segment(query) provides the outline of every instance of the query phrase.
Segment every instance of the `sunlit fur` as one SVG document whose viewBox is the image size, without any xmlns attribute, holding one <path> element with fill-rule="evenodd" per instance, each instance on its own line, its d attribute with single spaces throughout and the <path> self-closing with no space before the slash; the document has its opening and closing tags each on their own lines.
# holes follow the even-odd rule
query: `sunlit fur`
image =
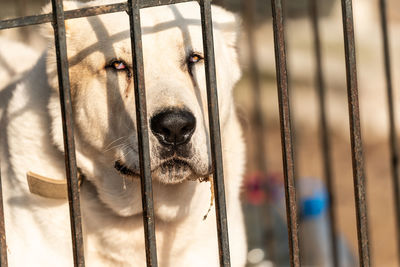
<svg viewBox="0 0 400 267">
<path fill-rule="evenodd" d="M 81 187 L 81 205 L 84 233 L 86 266 L 145 266 L 145 251 L 140 184 L 138 176 L 139 166 L 131 48 L 127 13 L 115 13 L 93 17 L 68 20 L 66 24 L 77 163 L 87 179 Z M 192 266 L 219 266 L 214 208 L 204 221 L 210 202 L 210 183 L 199 182 L 210 175 L 211 163 L 204 65 L 202 60 L 189 66 L 187 60 L 191 52 L 203 53 L 199 6 L 196 2 L 141 10 L 142 31 L 148 119 L 164 109 L 181 108 L 192 112 L 196 119 L 196 128 L 183 156 L 169 155 L 149 129 L 154 205 L 159 266 L 181 267 Z M 18 84 L 11 84 L 12 97 L 6 100 L 0 99 L 2 113 L 1 124 L 1 162 L 10 266 L 72 266 L 68 205 L 64 200 L 45 199 L 29 193 L 26 181 L 26 172 L 30 171 L 55 179 L 64 179 L 65 174 L 61 117 L 56 63 L 52 27 L 46 24 L 42 30 L 49 39 L 49 47 L 29 73 Z M 233 102 L 232 88 L 241 75 L 235 48 L 237 25 L 235 17 L 224 9 L 213 7 L 215 49 L 229 229 L 232 266 L 243 266 L 245 262 L 246 245 L 241 207 L 239 197 L 244 161 L 244 145 Z M 64 1 L 65 10 L 110 3 L 106 1 L 83 3 Z M 130 70 L 120 70 L 110 67 L 114 59 L 124 61 Z M 122 174 L 113 167 L 117 161 L 130 170 L 129 175 Z M 44 12 L 51 12 L 51 7 L 47 6 Z M 183 161 L 183 166 L 171 164 Z"/>
</svg>

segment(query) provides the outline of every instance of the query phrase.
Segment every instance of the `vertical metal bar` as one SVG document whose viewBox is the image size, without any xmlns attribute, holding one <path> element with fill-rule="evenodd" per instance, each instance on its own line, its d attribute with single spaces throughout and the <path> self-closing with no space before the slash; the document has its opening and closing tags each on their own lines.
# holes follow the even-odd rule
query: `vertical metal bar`
<svg viewBox="0 0 400 267">
<path fill-rule="evenodd" d="M 211 0 L 201 0 L 200 2 L 203 42 L 203 46 L 205 57 L 205 68 L 207 88 L 207 93 L 209 120 L 213 173 L 214 187 L 216 208 L 216 218 L 218 234 L 220 265 L 226 267 L 230 266 L 229 244 L 225 194 L 221 142 L 218 104 L 217 85 L 214 54 L 213 33 L 211 7 Z"/>
<path fill-rule="evenodd" d="M 3 199 L 2 194 L 2 188 L 1 171 L 1 167 L 0 170 L 0 267 L 6 267 L 8 266 L 7 257 L 7 252 L 6 237 L 4 221 Z"/>
<path fill-rule="evenodd" d="M 131 39 L 132 59 L 134 72 L 134 83 L 137 125 L 137 130 L 139 150 L 141 185 L 143 217 L 146 251 L 146 261 L 148 267 L 158 266 L 157 259 L 155 228 L 153 201 L 152 182 L 150 164 L 149 139 L 148 130 L 145 84 L 144 75 L 143 59 L 142 42 L 140 17 L 139 0 L 128 0 L 128 11 L 130 22 L 130 33 Z"/>
<path fill-rule="evenodd" d="M 297 208 L 295 182 L 294 171 L 294 164 L 292 138 L 290 111 L 287 70 L 286 61 L 286 53 L 285 42 L 282 4 L 281 0 L 271 0 L 273 21 L 276 71 L 277 79 L 277 84 L 279 103 L 280 122 L 282 149 L 284 175 L 285 189 L 286 207 L 288 231 L 289 242 L 290 262 L 291 266 L 300 266 L 299 253 L 298 230 Z"/>
<path fill-rule="evenodd" d="M 357 224 L 358 245 L 360 266 L 370 266 L 369 242 L 368 233 L 367 210 L 365 180 L 365 175 L 360 124 L 357 77 L 356 60 L 353 19 L 352 10 L 352 0 L 341 0 L 342 10 L 345 53 L 348 100 L 350 123 L 350 132 L 352 155 L 353 176 L 354 182 L 355 200 Z"/>
<path fill-rule="evenodd" d="M 390 54 L 389 47 L 389 41 L 387 25 L 386 0 L 379 0 L 380 8 L 380 14 L 382 33 L 384 51 L 385 73 L 387 92 L 387 98 L 390 127 L 389 133 L 390 145 L 391 168 L 395 206 L 397 239 L 397 253 L 399 258 L 398 260 L 400 265 L 400 195 L 399 172 L 399 157 L 397 137 L 396 130 L 396 123 L 394 109 L 394 99 L 392 82 Z"/>
<path fill-rule="evenodd" d="M 72 109 L 70 89 L 66 40 L 66 36 L 64 18 L 63 4 L 62 0 L 52 0 L 53 16 L 53 23 L 55 38 L 55 44 L 57 60 L 57 66 L 59 86 L 60 101 L 61 107 L 64 143 L 66 172 L 68 188 L 68 193 L 70 216 L 71 230 L 73 250 L 74 266 L 85 267 L 81 219 L 78 181 L 77 177 L 77 173 L 75 149 L 73 124 Z"/>
<path fill-rule="evenodd" d="M 328 190 L 329 200 L 330 233 L 333 266 L 339 266 L 339 258 L 337 246 L 336 223 L 336 218 L 334 208 L 334 202 L 335 202 L 333 190 L 334 190 L 332 173 L 331 158 L 331 151 L 329 139 L 329 133 L 327 120 L 326 99 L 325 89 L 326 90 L 323 72 L 321 50 L 321 46 L 318 17 L 318 7 L 317 0 L 310 0 L 310 13 L 314 38 L 314 45 L 316 65 L 316 85 L 318 93 L 319 103 L 320 121 L 321 125 L 320 132 L 322 147 L 323 161 L 324 173 Z"/>
</svg>

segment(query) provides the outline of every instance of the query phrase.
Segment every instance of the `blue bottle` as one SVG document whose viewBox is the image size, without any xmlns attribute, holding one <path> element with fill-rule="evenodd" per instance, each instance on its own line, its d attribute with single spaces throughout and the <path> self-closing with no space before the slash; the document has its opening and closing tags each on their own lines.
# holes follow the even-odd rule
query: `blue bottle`
<svg viewBox="0 0 400 267">
<path fill-rule="evenodd" d="M 324 184 L 321 180 L 313 178 L 301 178 L 298 183 L 300 220 L 299 231 L 299 242 L 301 254 L 300 257 L 302 266 L 313 267 L 333 267 L 330 231 L 329 210 L 329 200 L 326 188 Z M 347 243 L 343 237 L 339 236 L 338 240 L 339 262 L 341 267 L 350 267 L 357 266 L 357 262 Z"/>
</svg>

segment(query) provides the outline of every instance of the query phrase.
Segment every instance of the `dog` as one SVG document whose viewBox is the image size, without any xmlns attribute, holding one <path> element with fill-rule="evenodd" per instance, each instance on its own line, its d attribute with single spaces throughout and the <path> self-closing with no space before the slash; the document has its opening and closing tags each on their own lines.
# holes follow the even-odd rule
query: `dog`
<svg viewBox="0 0 400 267">
<path fill-rule="evenodd" d="M 217 234 L 214 209 L 210 209 L 212 194 L 208 180 L 212 180 L 212 174 L 203 48 L 199 5 L 196 1 L 179 4 L 141 9 L 141 20 L 152 176 L 157 248 L 159 266 L 206 267 L 219 266 Z M 85 259 L 87 266 L 145 266 L 145 244 L 143 228 L 132 60 L 128 15 L 124 13 L 113 13 L 92 17 L 65 20 L 76 150 L 77 165 L 84 179 L 80 187 L 80 193 Z M 18 81 L 7 86 L 13 92 L 8 99 L 0 99 L 1 115 L 1 166 L 9 266 L 72 266 L 73 262 L 67 199 L 48 197 L 46 192 L 34 192 L 26 177 L 33 173 L 59 182 L 65 181 L 64 148 L 53 28 L 48 24 L 43 26 L 43 35 L 49 39 L 49 46 L 29 72 Z M 235 108 L 232 91 L 241 74 L 236 48 L 238 22 L 234 14 L 213 5 L 212 10 L 216 67 L 218 90 L 230 247 L 232 266 L 245 266 L 247 251 L 243 216 L 239 197 L 244 167 L 245 148 Z M 100 0 L 86 3 L 64 1 L 64 10 L 109 4 Z M 50 14 L 52 8 L 49 4 L 43 11 Z"/>
</svg>

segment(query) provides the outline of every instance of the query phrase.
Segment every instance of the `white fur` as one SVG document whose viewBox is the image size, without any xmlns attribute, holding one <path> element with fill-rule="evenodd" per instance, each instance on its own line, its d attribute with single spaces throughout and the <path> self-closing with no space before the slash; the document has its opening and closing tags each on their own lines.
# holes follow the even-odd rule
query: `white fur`
<svg viewBox="0 0 400 267">
<path fill-rule="evenodd" d="M 20 79 L 23 73 L 31 68 L 35 63 L 41 54 L 21 43 L 14 41 L 8 39 L 0 35 L 0 89 L 4 87 L 12 81 L 16 82 L 19 78 Z M 1 101 L 6 102 L 10 98 L 11 94 L 11 88 L 6 88 L 0 91 L 0 97 Z M 0 107 L 0 118 L 2 118 L 3 109 Z"/>
<path fill-rule="evenodd" d="M 66 21 L 68 51 L 75 131 L 77 163 L 87 178 L 81 188 L 81 205 L 84 233 L 86 266 L 145 266 L 145 256 L 140 185 L 138 177 L 122 176 L 114 167 L 114 161 L 119 160 L 138 173 L 138 155 L 133 81 L 126 72 L 104 67 L 114 58 L 123 59 L 130 67 L 131 59 L 128 17 L 124 12 Z M 196 129 L 190 141 L 192 156 L 188 159 L 191 169 L 181 173 L 160 171 L 163 160 L 160 156 L 161 146 L 149 129 L 158 258 L 160 266 L 219 266 L 214 208 L 203 221 L 210 204 L 210 184 L 198 180 L 209 176 L 211 166 L 204 66 L 203 60 L 193 66 L 191 77 L 185 59 L 191 50 L 202 53 L 202 43 L 199 5 L 195 2 L 141 10 L 144 62 L 148 118 L 166 108 L 185 108 L 193 113 L 197 121 Z M 1 121 L 1 157 L 7 240 L 10 266 L 72 266 L 72 261 L 68 207 L 66 201 L 41 198 L 29 193 L 26 180 L 26 172 L 30 171 L 56 179 L 64 179 L 65 174 L 57 73 L 54 48 L 50 39 L 48 50 L 21 82 L 8 86 L 13 89 L 12 99 L 0 100 L 2 115 Z M 232 89 L 240 75 L 235 46 L 235 16 L 220 8 L 213 7 L 214 35 L 227 205 L 232 266 L 245 266 L 246 242 L 239 194 L 242 178 L 244 158 L 244 145 L 233 102 Z M 107 1 L 83 3 L 65 1 L 65 9 L 74 9 L 89 5 L 102 5 Z M 53 36 L 49 25 L 44 30 L 45 35 Z"/>
<path fill-rule="evenodd" d="M 17 75 L 22 73 L 27 70 L 31 68 L 40 55 L 39 53 L 24 44 L 9 40 L 1 35 L 0 38 L 0 88 L 4 87 L 13 78 Z"/>
</svg>

